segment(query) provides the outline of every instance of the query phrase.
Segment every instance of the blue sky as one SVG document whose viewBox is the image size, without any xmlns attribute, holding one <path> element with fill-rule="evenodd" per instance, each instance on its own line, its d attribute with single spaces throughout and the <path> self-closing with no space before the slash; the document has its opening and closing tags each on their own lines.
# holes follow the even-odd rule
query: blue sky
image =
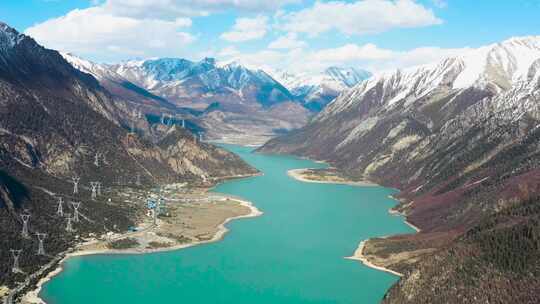
<svg viewBox="0 0 540 304">
<path fill-rule="evenodd" d="M 330 65 L 349 65 L 377 70 L 421 64 L 471 48 L 501 41 L 511 36 L 540 35 L 540 0 L 337 0 L 331 1 L 287 0 L 92 0 L 4 0 L 0 2 L 0 20 L 33 37 L 45 46 L 74 54 L 97 62 L 112 62 L 137 58 L 164 57 L 183 57 L 194 60 L 209 56 L 224 60 L 237 60 L 246 64 L 299 71 L 303 69 L 316 71 Z"/>
</svg>

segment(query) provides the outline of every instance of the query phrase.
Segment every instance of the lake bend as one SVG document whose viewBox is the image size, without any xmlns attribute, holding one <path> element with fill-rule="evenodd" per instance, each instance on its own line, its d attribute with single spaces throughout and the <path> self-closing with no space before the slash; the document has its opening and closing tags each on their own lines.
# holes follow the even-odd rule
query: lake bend
<svg viewBox="0 0 540 304">
<path fill-rule="evenodd" d="M 287 175 L 287 170 L 305 168 L 323 168 L 324 164 L 289 156 L 255 154 L 250 147 L 223 145 L 263 173 L 259 176 L 226 182 L 217 186 L 213 191 L 240 197 L 250 201 L 265 214 L 254 218 L 235 220 L 226 225 L 231 231 L 220 241 L 173 251 L 135 255 L 96 255 L 71 257 L 64 262 L 62 272 L 43 285 L 39 296 L 49 304 L 96 304 L 119 303 L 142 304 L 167 303 L 225 303 L 248 304 L 349 303 L 364 304 L 379 303 L 387 290 L 399 278 L 395 275 L 367 267 L 358 261 L 345 259 L 353 254 L 362 240 L 389 235 L 415 232 L 400 217 L 390 215 L 388 211 L 397 202 L 389 197 L 395 190 L 382 187 L 363 187 L 344 185 L 300 182 Z"/>
</svg>

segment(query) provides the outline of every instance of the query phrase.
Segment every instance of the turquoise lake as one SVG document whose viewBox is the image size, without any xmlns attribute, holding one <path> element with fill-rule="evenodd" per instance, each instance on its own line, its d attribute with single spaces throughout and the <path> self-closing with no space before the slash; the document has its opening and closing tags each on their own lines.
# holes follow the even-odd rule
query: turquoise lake
<svg viewBox="0 0 540 304">
<path fill-rule="evenodd" d="M 262 176 L 227 182 L 216 187 L 215 191 L 240 196 L 250 201 L 265 214 L 260 217 L 236 220 L 228 224 L 230 231 L 222 241 L 170 252 L 139 255 L 99 255 L 69 258 L 65 264 L 64 271 L 44 285 L 40 296 L 50 304 L 88 304 L 127 303 L 132 304 L 181 303 L 279 304 L 296 303 L 379 303 L 385 292 L 398 278 L 394 275 L 369 268 L 357 261 L 344 259 L 353 254 L 360 241 L 371 237 L 414 232 L 400 217 L 392 216 L 387 211 L 397 203 L 388 197 L 396 190 L 380 187 L 357 187 L 344 185 L 305 183 L 297 181 L 286 175 L 289 169 L 321 167 L 325 165 L 292 157 L 254 154 L 251 148 L 227 145 L 226 148 L 238 154 L 246 161 L 263 172 Z"/>
</svg>

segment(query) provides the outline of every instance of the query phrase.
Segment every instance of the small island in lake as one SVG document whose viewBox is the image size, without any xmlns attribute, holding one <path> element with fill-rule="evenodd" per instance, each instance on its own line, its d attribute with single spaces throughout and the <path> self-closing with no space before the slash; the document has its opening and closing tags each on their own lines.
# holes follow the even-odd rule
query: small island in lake
<svg viewBox="0 0 540 304">
<path fill-rule="evenodd" d="M 288 175 L 300 181 L 306 182 L 321 183 L 325 183 L 342 184 L 358 186 L 377 186 L 377 184 L 364 180 L 357 180 L 359 181 L 352 180 L 341 173 L 337 170 L 333 168 L 324 168 L 320 169 L 310 168 L 304 169 L 295 169 L 287 171 Z"/>
</svg>

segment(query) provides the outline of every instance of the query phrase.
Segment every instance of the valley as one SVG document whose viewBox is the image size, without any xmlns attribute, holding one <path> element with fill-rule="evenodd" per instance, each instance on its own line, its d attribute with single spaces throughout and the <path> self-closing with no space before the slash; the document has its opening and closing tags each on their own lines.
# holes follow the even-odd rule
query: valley
<svg viewBox="0 0 540 304">
<path fill-rule="evenodd" d="M 64 270 L 44 285 L 39 295 L 48 303 L 64 302 L 91 303 L 115 303 L 119 301 L 134 303 L 181 301 L 198 302 L 277 303 L 297 303 L 305 301 L 320 303 L 335 301 L 342 303 L 376 303 L 382 298 L 387 288 L 397 280 L 397 276 L 366 267 L 358 261 L 347 259 L 355 250 L 361 240 L 369 237 L 414 231 L 399 218 L 388 214 L 388 209 L 396 204 L 388 196 L 395 191 L 381 187 L 363 187 L 333 184 L 319 184 L 296 181 L 287 175 L 287 171 L 304 167 L 321 168 L 325 165 L 288 156 L 252 154 L 253 148 L 225 145 L 227 149 L 235 153 L 263 174 L 257 176 L 225 182 L 212 189 L 210 195 L 244 198 L 262 212 L 261 216 L 249 219 L 231 221 L 226 226 L 231 230 L 221 241 L 177 250 L 131 255 L 106 254 L 71 257 L 64 262 Z M 186 209 L 190 204 L 168 200 L 168 206 Z M 100 293 L 88 292 L 88 286 L 100 290 Z M 181 221 L 192 221 L 184 216 Z"/>
<path fill-rule="evenodd" d="M 220 240 L 227 230 L 224 224 L 233 219 L 260 215 L 259 210 L 241 198 L 207 192 L 212 187 L 228 180 L 257 176 L 259 171 L 234 154 L 212 142 L 220 142 L 259 145 L 271 138 L 303 125 L 314 112 L 299 99 L 261 70 L 253 71 L 236 64 L 221 66 L 209 58 L 197 63 L 178 59 L 166 59 L 138 64 L 129 63 L 122 67 L 96 64 L 71 55 L 44 48 L 29 37 L 0 22 L 0 119 L 0 192 L 2 236 L 0 255 L 2 298 L 6 303 L 40 303 L 39 295 L 42 285 L 55 277 L 71 257 L 93 254 L 146 253 L 168 251 Z M 178 86 L 186 86 L 191 95 L 171 97 L 164 88 L 173 83 Z M 45 233 L 44 254 L 35 254 L 38 233 Z M 150 86 L 159 77 L 160 85 Z M 158 207 L 150 207 L 150 202 L 158 202 Z M 338 77 L 338 70 L 334 68 L 333 77 Z"/>
<path fill-rule="evenodd" d="M 425 304 L 438 303 L 540 303 L 540 36 L 522 36 L 533 21 L 518 18 L 503 31 L 480 32 L 479 18 L 454 23 L 456 16 L 474 10 L 456 2 L 403 0 L 317 1 L 308 5 L 300 0 L 266 4 L 238 1 L 203 1 L 186 5 L 180 1 L 152 2 L 104 0 L 77 7 L 66 15 L 33 25 L 0 23 L 0 287 L 0 301 L 6 304 L 103 303 L 342 303 Z M 203 32 L 200 27 L 210 15 L 216 18 Z M 93 34 L 79 39 L 79 33 L 91 30 Z M 215 31 L 230 23 L 229 32 Z M 69 6 L 52 0 L 49 6 Z M 470 35 L 455 35 L 466 28 Z M 459 6 L 463 11 L 445 14 Z M 521 30 L 510 30 L 519 23 Z"/>
</svg>

